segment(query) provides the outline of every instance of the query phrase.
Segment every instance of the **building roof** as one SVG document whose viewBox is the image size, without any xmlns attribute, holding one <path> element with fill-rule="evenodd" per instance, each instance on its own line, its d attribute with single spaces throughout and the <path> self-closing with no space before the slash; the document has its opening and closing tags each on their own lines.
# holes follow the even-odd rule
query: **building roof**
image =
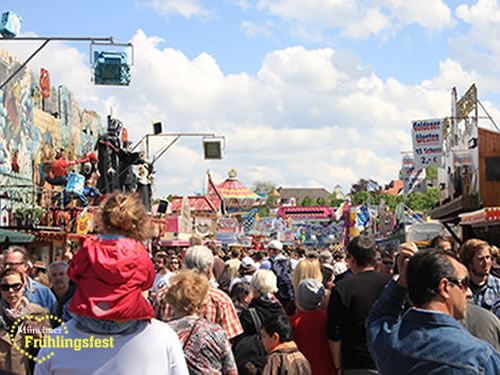
<svg viewBox="0 0 500 375">
<path fill-rule="evenodd" d="M 209 200 L 207 196 L 189 196 L 188 198 L 190 211 L 201 212 L 217 212 L 218 208 L 214 206 L 214 204 Z M 172 198 L 171 205 L 171 212 L 181 212 L 182 208 L 183 198 L 182 196 L 176 196 Z"/>
<path fill-rule="evenodd" d="M 315 201 L 319 198 L 326 200 L 331 196 L 330 192 L 324 188 L 290 188 L 282 187 L 277 190 L 280 192 L 280 198 L 284 203 L 289 202 L 291 198 L 295 198 L 296 202 L 298 203 L 303 201 L 305 197 L 309 197 Z"/>
<path fill-rule="evenodd" d="M 394 195 L 398 195 L 404 187 L 404 183 L 403 180 L 392 180 L 386 189 L 382 191 L 380 191 L 380 194 L 387 194 Z"/>
</svg>

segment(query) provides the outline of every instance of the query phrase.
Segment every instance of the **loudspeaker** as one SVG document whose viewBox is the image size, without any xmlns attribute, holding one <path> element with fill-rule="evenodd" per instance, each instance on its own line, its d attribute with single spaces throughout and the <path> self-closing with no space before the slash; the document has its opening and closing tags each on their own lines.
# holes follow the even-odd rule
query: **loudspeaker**
<svg viewBox="0 0 500 375">
<path fill-rule="evenodd" d="M 204 139 L 203 142 L 204 159 L 207 160 L 220 160 L 223 158 L 222 143 L 222 139 Z"/>
<path fill-rule="evenodd" d="M 162 214 L 166 213 L 168 206 L 168 201 L 164 200 L 161 200 L 159 203 L 157 212 L 160 214 Z"/>
<path fill-rule="evenodd" d="M 154 135 L 156 135 L 162 133 L 162 123 L 160 122 L 153 122 L 153 127 Z"/>
</svg>

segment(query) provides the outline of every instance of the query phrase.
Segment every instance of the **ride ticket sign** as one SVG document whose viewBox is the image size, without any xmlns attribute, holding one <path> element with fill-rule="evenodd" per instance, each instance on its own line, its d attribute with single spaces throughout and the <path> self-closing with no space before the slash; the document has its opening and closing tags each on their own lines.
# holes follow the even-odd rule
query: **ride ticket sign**
<svg viewBox="0 0 500 375">
<path fill-rule="evenodd" d="M 443 143 L 443 119 L 432 119 L 430 120 L 419 120 L 411 122 L 412 129 L 413 147 L 415 159 L 415 167 L 417 170 L 432 166 L 435 167 L 442 167 Z"/>
</svg>

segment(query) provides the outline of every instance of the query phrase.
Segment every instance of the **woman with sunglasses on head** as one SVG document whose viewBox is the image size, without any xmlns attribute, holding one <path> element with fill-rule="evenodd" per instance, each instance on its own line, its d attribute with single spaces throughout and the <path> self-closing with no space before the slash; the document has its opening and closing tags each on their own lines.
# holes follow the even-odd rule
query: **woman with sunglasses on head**
<svg viewBox="0 0 500 375">
<path fill-rule="evenodd" d="M 14 336 L 14 343 L 19 347 L 36 356 L 37 350 L 30 343 L 37 338 L 41 338 L 44 333 L 47 333 L 50 327 L 50 321 L 46 319 L 39 322 L 34 319 L 44 317 L 48 314 L 48 310 L 38 305 L 30 303 L 24 294 L 26 276 L 20 271 L 13 269 L 4 269 L 0 274 L 0 292 L 1 296 L 0 305 L 0 369 L 11 371 L 20 375 L 31 374 L 34 363 L 12 343 L 12 333 Z M 26 319 L 25 317 L 30 315 L 34 317 L 31 319 Z M 14 331 L 11 331 L 14 326 Z"/>
</svg>

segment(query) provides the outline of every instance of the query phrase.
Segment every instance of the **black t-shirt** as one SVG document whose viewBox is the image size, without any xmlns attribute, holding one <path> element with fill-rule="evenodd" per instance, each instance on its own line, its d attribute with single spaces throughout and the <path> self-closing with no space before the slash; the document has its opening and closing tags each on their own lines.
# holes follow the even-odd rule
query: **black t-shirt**
<svg viewBox="0 0 500 375">
<path fill-rule="evenodd" d="M 353 369 L 376 369 L 376 365 L 368 351 L 366 343 L 365 321 L 372 306 L 379 297 L 388 281 L 392 278 L 390 275 L 374 271 L 365 271 L 348 278 L 342 280 L 333 288 L 328 307 L 327 335 L 328 339 L 334 341 L 341 340 L 342 362 L 344 368 Z"/>
</svg>

